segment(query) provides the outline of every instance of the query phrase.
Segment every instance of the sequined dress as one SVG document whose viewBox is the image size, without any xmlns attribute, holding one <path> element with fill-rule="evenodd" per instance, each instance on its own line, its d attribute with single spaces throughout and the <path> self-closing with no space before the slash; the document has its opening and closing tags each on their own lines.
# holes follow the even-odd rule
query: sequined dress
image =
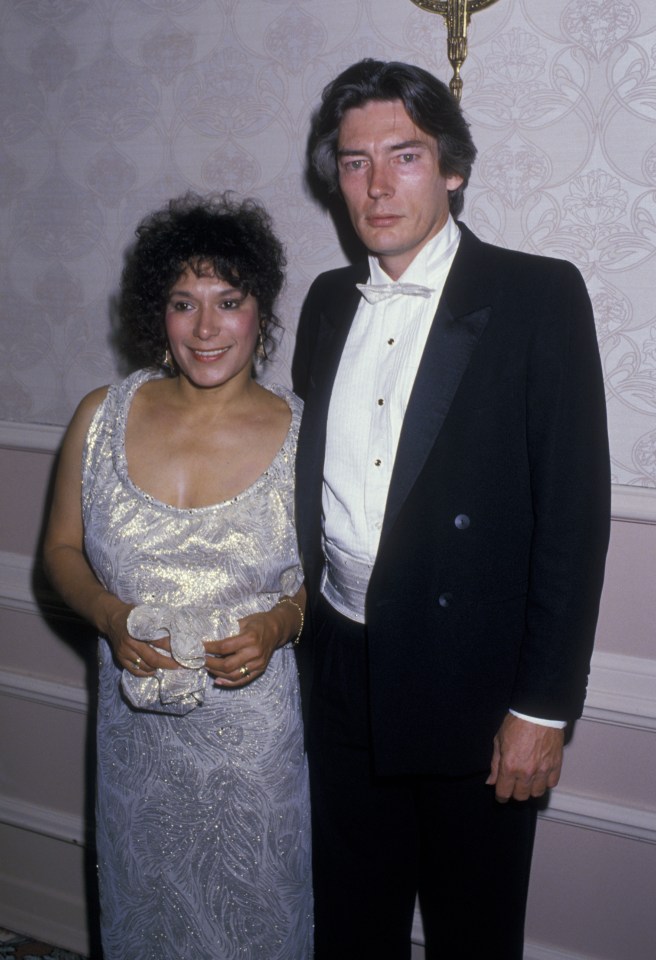
<svg viewBox="0 0 656 960">
<path fill-rule="evenodd" d="M 305 960 L 311 956 L 312 922 L 309 804 L 295 658 L 291 644 L 275 652 L 264 675 L 239 691 L 215 687 L 207 680 L 204 703 L 182 716 L 131 709 L 120 692 L 121 671 L 114 663 L 107 641 L 99 638 L 97 838 L 104 960 Z M 135 391 L 156 373 L 141 370 L 110 390 L 90 427 L 84 451 L 82 501 L 87 556 L 102 585 L 128 603 L 221 608 L 235 618 L 272 607 L 281 593 L 294 594 L 301 582 L 292 517 L 294 459 L 301 402 L 283 388 L 272 388 L 292 409 L 292 421 L 284 444 L 267 470 L 243 494 L 214 506 L 185 510 L 163 504 L 134 486 L 128 475 L 124 441 L 127 414 Z"/>
</svg>

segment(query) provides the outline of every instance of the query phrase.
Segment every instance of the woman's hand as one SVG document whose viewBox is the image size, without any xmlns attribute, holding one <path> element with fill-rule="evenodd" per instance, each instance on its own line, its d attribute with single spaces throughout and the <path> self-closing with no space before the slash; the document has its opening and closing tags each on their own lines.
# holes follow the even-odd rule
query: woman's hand
<svg viewBox="0 0 656 960">
<path fill-rule="evenodd" d="M 105 633 L 111 645 L 116 662 L 122 669 L 126 669 L 136 677 L 152 676 L 156 669 L 176 669 L 180 666 L 169 656 L 157 652 L 157 649 L 170 652 L 170 644 L 168 639 L 146 641 L 137 639 L 131 636 L 127 628 L 128 617 L 134 605 L 128 604 L 111 595 L 107 596 L 105 618 Z"/>
<path fill-rule="evenodd" d="M 60 455 L 52 505 L 43 548 L 43 558 L 46 571 L 54 587 L 69 606 L 96 627 L 98 632 L 108 637 L 118 665 L 129 670 L 136 676 L 148 676 L 157 668 L 171 669 L 177 666 L 171 658 L 157 652 L 148 643 L 132 638 L 127 629 L 127 619 L 132 607 L 104 589 L 88 563 L 84 550 L 84 535 L 82 517 L 81 485 L 83 449 L 89 426 L 98 407 L 106 396 L 107 388 L 100 388 L 87 396 L 80 404 L 67 431 Z M 155 641 L 154 646 L 166 651 L 167 642 Z"/>
<path fill-rule="evenodd" d="M 276 605 L 270 611 L 247 616 L 239 620 L 240 631 L 237 635 L 205 643 L 208 672 L 215 677 L 215 685 L 230 687 L 243 687 L 264 673 L 275 650 L 296 636 L 301 626 L 297 595 L 293 604 L 287 603 Z M 304 607 L 304 592 L 301 598 Z"/>
</svg>

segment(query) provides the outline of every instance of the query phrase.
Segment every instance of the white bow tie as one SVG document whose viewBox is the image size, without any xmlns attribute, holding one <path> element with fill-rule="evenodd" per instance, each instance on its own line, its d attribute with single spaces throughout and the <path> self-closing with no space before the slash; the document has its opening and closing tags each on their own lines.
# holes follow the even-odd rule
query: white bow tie
<svg viewBox="0 0 656 960">
<path fill-rule="evenodd" d="M 363 296 L 371 305 L 398 295 L 404 295 L 419 296 L 428 299 L 435 290 L 418 284 L 402 282 L 392 282 L 381 284 L 356 284 L 357 289 L 361 292 Z"/>
</svg>

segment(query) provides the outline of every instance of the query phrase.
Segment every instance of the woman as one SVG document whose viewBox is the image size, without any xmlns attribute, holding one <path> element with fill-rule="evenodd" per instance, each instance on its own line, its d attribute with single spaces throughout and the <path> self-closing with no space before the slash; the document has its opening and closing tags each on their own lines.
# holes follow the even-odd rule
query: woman
<svg viewBox="0 0 656 960">
<path fill-rule="evenodd" d="M 293 643 L 302 629 L 304 597 L 293 526 L 293 470 L 301 402 L 284 388 L 263 389 L 253 378 L 254 356 L 268 338 L 283 277 L 284 256 L 265 211 L 251 200 L 237 205 L 224 198 L 205 201 L 191 194 L 146 219 L 137 230 L 137 244 L 123 275 L 122 314 L 132 340 L 149 365 L 115 386 L 94 391 L 79 404 L 64 441 L 45 546 L 45 561 L 51 579 L 67 603 L 96 626 L 99 633 L 97 836 L 104 960 L 226 960 L 233 957 L 297 960 L 311 956 L 311 880 L 307 781 Z"/>
</svg>

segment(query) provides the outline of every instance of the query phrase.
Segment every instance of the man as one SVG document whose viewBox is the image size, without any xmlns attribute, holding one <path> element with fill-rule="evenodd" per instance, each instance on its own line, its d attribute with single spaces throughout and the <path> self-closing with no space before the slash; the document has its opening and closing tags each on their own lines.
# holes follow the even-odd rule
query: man
<svg viewBox="0 0 656 960">
<path fill-rule="evenodd" d="M 566 262 L 516 253 L 482 243 L 453 218 L 459 214 L 476 150 L 458 105 L 442 82 L 412 65 L 364 60 L 348 69 L 326 88 L 313 130 L 312 159 L 315 173 L 341 193 L 354 229 L 370 255 L 365 262 L 319 276 L 310 290 L 300 322 L 294 385 L 307 402 L 298 447 L 297 523 L 309 597 L 308 617 L 314 661 L 308 735 L 314 813 L 316 946 L 318 960 L 408 958 L 415 895 L 420 895 L 428 958 L 518 960 L 522 954 L 524 916 L 538 797 L 559 781 L 564 728 L 582 709 L 602 581 L 609 526 L 609 466 L 602 380 L 590 303 L 580 274 Z"/>
</svg>

